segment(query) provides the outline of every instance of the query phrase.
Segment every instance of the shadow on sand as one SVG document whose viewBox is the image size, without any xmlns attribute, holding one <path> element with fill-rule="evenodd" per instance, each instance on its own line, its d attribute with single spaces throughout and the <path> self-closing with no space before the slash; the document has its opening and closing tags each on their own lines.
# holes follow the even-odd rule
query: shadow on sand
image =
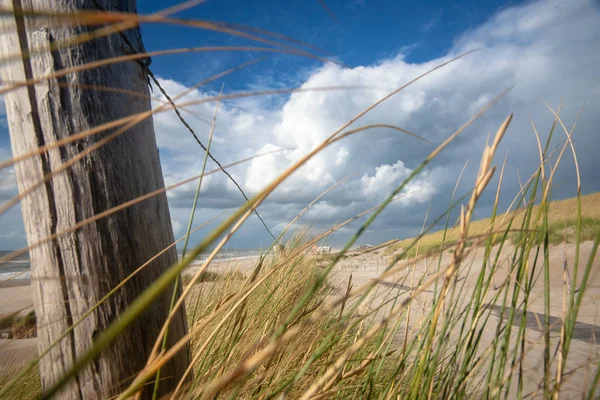
<svg viewBox="0 0 600 400">
<path fill-rule="evenodd" d="M 597 337 L 600 336 L 600 326 L 577 321 L 576 320 L 572 335 L 573 339 L 589 342 L 595 342 Z M 545 327 L 544 320 L 544 314 L 530 311 L 525 312 L 526 328 L 540 332 L 543 332 Z M 560 333 L 562 321 L 561 318 L 553 316 L 549 316 L 549 329 L 551 333 Z M 520 326 L 521 321 L 523 314 L 523 310 L 516 310 L 513 322 L 513 326 Z M 488 304 L 488 306 L 497 317 L 500 317 L 501 310 L 501 306 Z M 506 307 L 504 311 L 504 319 L 507 319 L 511 309 L 510 307 Z"/>
</svg>

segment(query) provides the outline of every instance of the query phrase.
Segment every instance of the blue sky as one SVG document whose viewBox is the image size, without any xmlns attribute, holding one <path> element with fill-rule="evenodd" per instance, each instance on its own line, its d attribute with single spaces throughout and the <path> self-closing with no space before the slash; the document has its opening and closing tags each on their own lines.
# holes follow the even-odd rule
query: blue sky
<svg viewBox="0 0 600 400">
<path fill-rule="evenodd" d="M 327 11 L 318 0 L 297 2 L 210 0 L 178 15 L 182 18 L 227 22 L 279 33 L 324 50 L 336 63 L 325 64 L 305 57 L 272 54 L 269 58 L 189 93 L 182 101 L 199 100 L 215 95 L 224 83 L 226 93 L 297 87 L 351 86 L 355 89 L 300 93 L 223 102 L 219 110 L 212 152 L 224 165 L 269 150 L 289 149 L 228 169 L 248 195 L 252 195 L 358 113 L 398 87 L 439 64 L 474 48 L 480 50 L 427 76 L 364 116 L 356 125 L 385 124 L 400 126 L 427 138 L 433 146 L 387 129 L 374 129 L 331 146 L 287 180 L 259 209 L 268 226 L 277 234 L 307 204 L 334 183 L 354 172 L 353 176 L 310 208 L 297 223 L 318 233 L 381 202 L 431 151 L 476 113 L 484 105 L 508 87 L 515 87 L 470 127 L 407 186 L 401 199 L 393 203 L 360 240 L 368 244 L 417 234 L 429 207 L 431 218 L 445 211 L 462 168 L 468 163 L 457 191 L 464 194 L 472 187 L 486 140 L 511 112 L 515 115 L 494 163 L 499 166 L 506 154 L 507 162 L 500 198 L 501 209 L 506 209 L 524 181 L 537 169 L 539 159 L 530 118 L 545 139 L 554 118 L 545 103 L 556 109 L 563 102 L 561 115 L 569 128 L 586 105 L 573 136 L 580 166 L 583 194 L 600 191 L 598 158 L 600 114 L 600 8 L 596 0 L 542 0 L 522 2 L 398 2 L 367 0 L 326 0 Z M 169 94 L 175 95 L 216 73 L 263 56 L 257 52 L 209 52 L 154 58 L 151 67 Z M 198 174 L 204 154 L 171 110 L 155 116 L 154 123 L 166 184 L 173 184 Z M 200 46 L 266 46 L 225 34 L 161 24 L 141 26 L 147 51 Z M 242 196 L 222 173 L 205 178 L 196 215 L 197 224 L 243 203 Z M 196 186 L 194 182 L 168 192 L 174 234 L 179 238 L 185 231 Z M 13 249 L 26 244 L 19 210 L 17 206 L 0 218 L 0 249 Z M 229 247 L 252 248 L 266 245 L 270 238 L 256 217 L 251 217 L 242 230 L 233 237 Z M 554 198 L 566 198 L 576 195 L 576 177 L 572 155 L 567 151 L 555 178 Z M 207 141 L 215 102 L 192 106 L 182 113 L 203 141 Z M 17 193 L 13 169 L 0 170 L 0 201 L 6 201 Z M 138 0 L 139 13 L 150 14 L 174 3 L 152 0 Z M 361 226 L 360 220 L 330 237 L 330 244 L 340 245 Z M 0 124 L 0 160 L 11 157 L 6 124 Z M 495 193 L 491 189 L 476 208 L 476 217 L 488 216 Z M 552 149 L 565 143 L 566 136 L 560 128 L 553 137 Z M 206 231 L 200 230 L 191 240 L 199 240 Z"/>
<path fill-rule="evenodd" d="M 442 56 L 448 51 L 457 36 L 479 25 L 500 9 L 523 2 L 491 0 L 482 2 L 472 0 L 454 2 L 442 1 L 400 2 L 381 0 L 328 0 L 323 3 L 317 0 L 283 2 L 274 0 L 245 1 L 241 0 L 209 0 L 204 3 L 175 15 L 182 18 L 233 23 L 258 28 L 287 36 L 324 50 L 334 59 L 350 67 L 356 67 L 404 53 L 408 62 L 423 62 Z M 193 84 L 211 72 L 249 59 L 257 54 L 246 54 L 193 54 L 171 57 L 158 57 L 153 60 L 153 68 L 161 76 L 188 84 Z M 232 37 L 227 34 L 161 24 L 143 26 L 144 39 L 148 50 L 211 45 L 258 45 L 246 39 Z M 304 69 L 314 68 L 319 61 L 294 56 L 282 55 L 225 79 L 230 89 L 240 89 L 261 79 L 272 79 L 283 84 L 293 82 L 293 78 Z M 148 14 L 159 11 L 167 6 L 179 3 L 153 0 L 139 0 L 138 12 Z"/>
</svg>

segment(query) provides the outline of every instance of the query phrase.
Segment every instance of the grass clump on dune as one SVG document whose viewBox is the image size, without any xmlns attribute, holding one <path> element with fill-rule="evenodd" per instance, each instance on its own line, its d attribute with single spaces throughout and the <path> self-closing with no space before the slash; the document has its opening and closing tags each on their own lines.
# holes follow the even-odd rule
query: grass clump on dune
<svg viewBox="0 0 600 400">
<path fill-rule="evenodd" d="M 36 317 L 34 311 L 31 311 L 25 315 L 22 315 L 18 312 L 4 316 L 0 316 L 0 331 L 5 339 L 20 339 L 36 337 Z"/>
<path fill-rule="evenodd" d="M 237 270 L 233 270 L 225 273 L 221 273 L 217 272 L 207 271 L 201 274 L 201 276 L 196 280 L 194 284 L 197 284 L 205 282 L 225 281 L 230 280 L 242 280 L 245 278 L 244 274 Z M 182 278 L 182 282 L 185 286 L 191 282 L 191 275 L 184 275 Z"/>
<path fill-rule="evenodd" d="M 280 255 L 266 258 L 258 263 L 250 280 L 221 280 L 199 286 L 197 292 L 190 304 L 198 304 L 199 311 L 194 319 L 189 321 L 190 325 L 204 324 L 207 319 L 213 319 L 193 340 L 193 354 L 197 359 L 194 365 L 194 383 L 190 393 L 201 393 L 201 388 L 210 381 L 221 377 L 229 370 L 250 357 L 269 341 L 269 333 L 277 329 L 283 318 L 291 312 L 322 271 L 315 257 L 304 250 L 292 258 L 287 259 Z M 309 387 L 321 371 L 360 336 L 361 329 L 357 323 L 352 323 L 349 318 L 339 319 L 339 311 L 319 315 L 319 311 L 332 294 L 333 288 L 326 283 L 318 289 L 306 304 L 289 323 L 288 329 L 305 323 L 312 318 L 291 340 L 277 349 L 262 366 L 245 378 L 243 389 L 233 384 L 225 389 L 224 395 L 235 395 L 241 398 L 260 397 L 284 393 L 295 398 Z M 260 282 L 239 308 L 230 315 L 225 324 L 220 324 L 212 318 L 218 314 L 223 315 L 228 313 L 229 307 L 222 305 L 229 297 Z M 348 363 L 348 367 L 353 373 L 339 378 L 346 386 L 359 379 L 359 372 L 364 372 L 367 366 L 360 366 L 366 359 L 358 357 Z M 320 348 L 321 357 L 311 360 L 311 353 Z M 340 399 L 351 393 L 342 388 L 337 394 Z M 299 373 L 308 362 L 311 367 L 303 374 Z M 287 245 L 287 251 L 294 251 L 294 247 Z M 362 351 L 367 351 L 373 344 L 368 344 Z"/>
<path fill-rule="evenodd" d="M 40 398 L 42 394 L 42 390 L 38 368 L 36 363 L 25 365 L 21 362 L 16 361 L 13 363 L 9 363 L 7 368 L 0 371 L 0 388 L 7 388 L 0 398 L 5 399 L 31 400 L 35 400 Z"/>
<path fill-rule="evenodd" d="M 576 238 L 578 219 L 570 219 L 562 221 L 556 221 L 549 224 L 547 234 L 548 243 L 552 245 L 557 245 L 563 243 L 575 243 Z M 593 240 L 596 232 L 600 229 L 600 218 L 583 217 L 580 221 L 581 226 L 580 235 L 580 240 L 585 241 Z M 538 244 L 542 243 L 545 238 L 545 231 L 541 228 L 537 228 L 537 234 L 533 235 L 533 240 Z M 520 233 L 514 233 L 511 237 L 513 243 L 520 241 L 524 236 Z"/>
<path fill-rule="evenodd" d="M 576 198 L 550 202 L 548 213 L 550 244 L 569 243 L 574 243 L 575 239 L 574 234 L 577 221 L 577 209 Z M 582 233 L 581 240 L 593 240 L 595 234 L 600 226 L 600 192 L 581 197 L 581 209 Z M 459 238 L 460 232 L 458 227 L 451 227 L 446 230 L 442 230 L 421 236 L 419 243 L 420 248 L 419 253 L 433 255 L 443 248 L 447 248 L 449 243 L 456 242 Z M 523 219 L 527 212 L 524 206 L 519 211 L 496 216 L 493 227 L 496 230 L 501 230 L 506 228 L 508 221 L 512 221 L 512 228 L 517 227 L 523 223 Z M 489 231 L 492 226 L 490 217 L 472 222 L 470 232 L 474 234 L 484 234 Z M 388 255 L 397 254 L 404 254 L 401 250 L 409 246 L 414 239 L 412 238 L 400 241 L 386 248 L 384 254 Z M 402 256 L 405 257 L 414 257 L 417 253 L 417 248 L 413 247 Z M 519 240 L 522 234 L 514 233 L 509 236 L 513 242 Z M 543 236 L 542 228 L 538 228 L 540 233 L 536 236 L 538 240 Z M 537 204 L 533 208 L 532 213 L 540 212 Z M 496 237 L 498 243 L 501 237 Z M 503 219 L 504 223 L 500 224 Z"/>
</svg>

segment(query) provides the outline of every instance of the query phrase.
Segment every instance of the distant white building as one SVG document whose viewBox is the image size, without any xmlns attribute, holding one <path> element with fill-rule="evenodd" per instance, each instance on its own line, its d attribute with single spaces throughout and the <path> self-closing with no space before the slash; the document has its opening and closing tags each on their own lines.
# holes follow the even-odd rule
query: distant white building
<svg viewBox="0 0 600 400">
<path fill-rule="evenodd" d="M 331 246 L 320 246 L 316 247 L 316 252 L 319 253 L 330 253 L 332 249 L 331 250 Z"/>
</svg>

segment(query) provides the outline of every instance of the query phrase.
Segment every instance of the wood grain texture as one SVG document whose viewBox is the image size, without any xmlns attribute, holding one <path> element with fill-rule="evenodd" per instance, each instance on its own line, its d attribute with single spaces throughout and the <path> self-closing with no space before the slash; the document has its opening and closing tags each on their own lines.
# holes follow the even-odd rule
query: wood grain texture
<svg viewBox="0 0 600 400">
<path fill-rule="evenodd" d="M 159 195 L 31 250 L 32 281 L 40 347 L 45 349 L 117 284 L 150 258 L 173 242 L 173 236 L 166 195 Z M 164 186 L 152 119 L 147 119 L 106 145 L 95 151 L 20 201 L 28 243 L 34 243 L 110 208 Z M 149 93 L 147 75 L 139 63 L 127 62 L 66 76 L 9 92 L 5 97 L 13 154 L 17 156 L 100 124 L 150 109 L 150 100 L 121 93 L 82 89 L 76 85 L 99 85 Z M 122 390 L 144 365 L 168 312 L 171 293 L 165 293 L 107 350 L 82 372 L 59 396 L 65 399 L 107 399 Z M 178 258 L 174 247 L 157 259 L 76 328 L 39 363 L 43 388 L 48 388 L 90 347 L 95 337 L 118 317 L 130 302 Z M 127 45 L 118 33 L 108 37 L 35 56 L 31 59 L 0 64 L 0 77 L 5 82 L 23 81 L 27 78 L 44 76 L 58 70 L 124 54 Z M 19 17 L 0 17 L 0 55 L 4 57 L 26 47 L 48 49 L 52 43 L 65 41 L 89 28 L 81 27 L 62 27 L 48 19 L 46 24 L 25 19 L 26 34 L 18 35 Z M 100 139 L 114 132 L 110 131 L 77 141 L 19 163 L 15 167 L 20 193 Z M 93 2 L 85 0 L 1 0 L 3 6 L 21 5 L 23 9 L 74 11 L 85 8 L 93 9 Z M 184 350 L 162 370 L 161 394 L 171 391 L 189 363 L 189 349 Z M 171 326 L 168 342 L 173 343 L 187 331 L 185 310 L 181 309 Z M 97 0 L 107 10 L 135 12 L 135 0 Z M 131 29 L 124 34 L 139 51 L 144 49 L 138 29 Z"/>
</svg>

